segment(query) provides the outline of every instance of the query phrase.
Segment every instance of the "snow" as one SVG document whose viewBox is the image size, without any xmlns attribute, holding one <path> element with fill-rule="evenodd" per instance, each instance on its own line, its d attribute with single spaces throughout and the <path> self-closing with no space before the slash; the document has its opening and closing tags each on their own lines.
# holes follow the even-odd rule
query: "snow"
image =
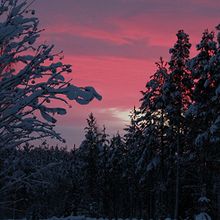
<svg viewBox="0 0 220 220">
<path fill-rule="evenodd" d="M 220 86 L 218 86 L 215 92 L 218 97 L 220 94 Z"/>
<path fill-rule="evenodd" d="M 207 213 L 203 212 L 195 216 L 195 220 L 211 220 L 211 218 Z"/>
<path fill-rule="evenodd" d="M 94 218 L 83 216 L 73 216 L 63 217 L 59 218 L 54 216 L 55 217 L 52 217 L 48 219 L 40 219 L 43 220 L 108 220 L 108 218 Z M 129 218 L 126 219 L 118 218 L 118 220 L 144 220 L 142 219 L 131 218 L 127 219 Z M 22 218 L 24 219 L 15 219 L 18 220 L 26 220 L 26 218 Z M 165 220 L 171 220 L 170 218 L 166 218 Z M 111 220 L 115 220 L 113 217 Z M 11 219 L 5 219 L 8 220 L 13 220 Z"/>
<path fill-rule="evenodd" d="M 209 203 L 210 201 L 207 197 L 203 196 L 204 197 L 201 197 L 197 200 L 200 202 L 205 203 Z"/>
<path fill-rule="evenodd" d="M 26 4 L 26 2 L 22 2 L 22 3 L 18 5 L 18 6 L 13 8 L 11 14 L 12 16 L 16 16 L 22 9 Z"/>
<path fill-rule="evenodd" d="M 204 145 L 205 141 L 207 141 L 208 137 L 208 133 L 206 132 L 203 133 L 198 135 L 195 141 L 196 146 L 200 147 Z"/>
<path fill-rule="evenodd" d="M 147 171 L 151 171 L 153 169 L 157 167 L 160 161 L 160 159 L 157 155 L 157 157 L 153 158 L 147 166 Z"/>
<path fill-rule="evenodd" d="M 188 109 L 185 114 L 187 116 L 196 116 L 198 113 L 198 105 L 192 105 L 194 104 L 190 105 Z"/>
<path fill-rule="evenodd" d="M 72 70 L 70 64 L 63 64 L 60 60 L 60 53 L 53 53 L 54 45 L 39 44 L 35 44 L 40 36 L 41 30 L 38 29 L 39 20 L 34 16 L 34 10 L 26 10 L 30 6 L 27 0 L 18 1 L 14 0 L 2 1 L 0 8 L 0 14 L 2 18 L 0 22 L 0 41 L 6 45 L 0 56 L 0 63 L 5 64 L 1 67 L 0 94 L 1 105 L 0 124 L 0 131 L 2 132 L 0 138 L 0 146 L 15 146 L 37 138 L 48 137 L 55 137 L 61 140 L 60 135 L 53 129 L 57 114 L 62 115 L 66 114 L 66 108 L 53 108 L 50 103 L 54 100 L 57 100 L 69 107 L 71 106 L 69 102 L 73 100 L 80 104 L 86 105 L 94 99 L 102 100 L 100 96 L 93 87 L 78 87 L 65 80 L 65 74 L 69 74 Z M 6 70 L 10 66 L 15 66 L 15 63 L 20 68 Z"/>
</svg>

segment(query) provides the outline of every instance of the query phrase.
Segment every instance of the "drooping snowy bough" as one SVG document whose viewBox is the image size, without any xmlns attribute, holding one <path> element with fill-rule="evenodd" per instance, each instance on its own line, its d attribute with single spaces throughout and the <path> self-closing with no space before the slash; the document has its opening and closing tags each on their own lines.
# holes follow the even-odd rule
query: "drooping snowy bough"
<svg viewBox="0 0 220 220">
<path fill-rule="evenodd" d="M 54 107 L 59 101 L 69 107 L 68 100 L 74 100 L 80 104 L 87 104 L 95 98 L 101 100 L 101 96 L 97 93 L 93 87 L 85 87 L 83 88 L 74 86 L 71 82 L 66 80 L 64 76 L 66 74 L 71 73 L 71 65 L 62 64 L 62 58 L 60 53 L 53 53 L 53 45 L 42 44 L 36 43 L 42 30 L 38 29 L 39 18 L 34 17 L 35 11 L 30 9 L 30 2 L 23 0 L 1 0 L 0 5 L 0 147 L 15 147 L 29 141 L 41 138 L 48 137 L 56 138 L 63 141 L 60 135 L 54 129 L 54 124 L 57 120 L 52 116 L 57 114 L 62 115 L 66 114 L 66 109 L 62 108 Z"/>
</svg>

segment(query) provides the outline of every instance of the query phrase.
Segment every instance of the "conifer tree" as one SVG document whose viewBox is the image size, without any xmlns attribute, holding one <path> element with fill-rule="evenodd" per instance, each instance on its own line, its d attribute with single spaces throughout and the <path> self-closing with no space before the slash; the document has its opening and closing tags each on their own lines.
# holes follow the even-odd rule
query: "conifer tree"
<svg viewBox="0 0 220 220">
<path fill-rule="evenodd" d="M 166 116 L 165 107 L 166 109 L 167 98 L 164 91 L 166 88 L 165 82 L 167 81 L 168 75 L 168 71 L 165 63 L 160 57 L 160 61 L 156 63 L 157 67 L 157 70 L 154 75 L 151 76 L 151 80 L 147 83 L 145 92 L 142 92 L 143 96 L 141 106 L 142 122 L 142 126 L 144 126 L 143 133 L 145 138 L 146 146 L 145 152 L 147 152 L 148 156 L 145 160 L 147 159 L 148 161 L 147 171 L 151 172 L 151 171 L 155 169 L 154 173 L 156 174 L 152 180 L 154 186 L 156 183 L 157 187 L 151 189 L 155 194 L 155 203 L 151 206 L 155 208 L 156 212 L 152 211 L 155 218 L 160 218 L 165 217 L 166 210 L 164 196 L 164 192 L 167 182 L 167 177 L 165 177 L 165 170 L 167 166 L 168 153 L 167 138 L 168 121 Z M 144 162 L 143 158 L 140 158 L 140 162 Z M 143 156 L 147 153 L 143 152 Z"/>
<path fill-rule="evenodd" d="M 100 191 L 100 195 L 99 213 L 103 215 L 104 216 L 110 216 L 110 208 L 109 210 L 110 203 L 109 199 L 110 199 L 109 185 L 110 177 L 108 167 L 109 151 L 110 151 L 109 146 L 108 134 L 106 134 L 106 129 L 104 125 L 103 128 L 103 129 L 100 134 L 100 139 L 99 146 L 100 144 L 99 158 L 98 179 L 99 184 L 98 185 Z"/>
<path fill-rule="evenodd" d="M 190 65 L 195 83 L 193 94 L 193 102 L 187 112 L 187 117 L 192 121 L 192 125 L 197 129 L 192 130 L 191 135 L 194 141 L 193 144 L 196 157 L 198 169 L 196 170 L 199 177 L 198 183 L 198 188 L 200 191 L 198 197 L 204 198 L 205 196 L 214 198 L 211 192 L 213 187 L 210 181 L 214 173 L 209 167 L 215 166 L 220 156 L 218 148 L 220 142 L 219 137 L 219 101 L 218 97 L 219 95 L 218 90 L 220 82 L 219 71 L 219 37 L 216 43 L 214 32 L 209 32 L 206 30 L 203 34 L 201 42 L 197 45 L 198 55 L 191 60 Z"/>
<path fill-rule="evenodd" d="M 110 152 L 108 165 L 109 167 L 110 179 L 110 183 L 111 203 L 111 213 L 116 219 L 120 217 L 120 213 L 122 206 L 120 205 L 124 203 L 124 201 L 122 195 L 124 179 L 123 174 L 124 163 L 126 150 L 125 149 L 124 141 L 123 140 L 119 133 L 117 133 L 110 141 Z"/>
<path fill-rule="evenodd" d="M 168 86 L 168 92 L 169 102 L 166 108 L 168 115 L 170 125 L 172 128 L 173 135 L 177 141 L 173 140 L 173 143 L 175 147 L 176 168 L 175 207 L 174 219 L 177 219 L 179 214 L 180 189 L 180 159 L 183 154 L 185 142 L 183 133 L 184 133 L 186 129 L 185 124 L 186 126 L 185 119 L 183 113 L 187 110 L 189 105 L 191 101 L 191 92 L 193 84 L 191 77 L 190 72 L 187 67 L 187 63 L 189 60 L 190 49 L 191 45 L 189 42 L 189 37 L 183 30 L 179 30 L 177 34 L 177 41 L 173 48 L 170 49 L 171 58 L 169 64 L 169 72 L 170 70 L 169 78 L 167 82 Z"/>
<path fill-rule="evenodd" d="M 136 216 L 142 217 L 143 200 L 144 198 L 143 193 L 144 195 L 144 189 L 140 187 L 139 181 L 142 176 L 141 173 L 143 173 L 143 167 L 138 167 L 138 163 L 139 159 L 141 156 L 144 149 L 144 139 L 142 130 L 138 123 L 139 121 L 140 114 L 140 110 L 137 110 L 134 106 L 134 108 L 130 115 L 130 124 L 124 129 L 126 132 L 124 136 L 124 139 L 127 151 L 125 163 L 125 169 L 124 171 L 126 180 L 127 190 L 128 202 L 127 206 L 128 206 L 127 210 L 128 214 L 129 217 Z"/>
<path fill-rule="evenodd" d="M 98 183 L 99 165 L 100 159 L 99 161 L 100 151 L 100 141 L 101 135 L 99 131 L 98 132 L 98 127 L 96 121 L 96 120 L 92 113 L 88 117 L 87 121 L 87 125 L 85 128 L 85 139 L 80 146 L 79 151 L 79 155 L 81 160 L 82 166 L 81 164 L 82 173 L 84 177 L 84 185 L 85 191 L 84 193 L 86 197 L 84 199 L 84 204 L 87 204 L 86 207 L 91 216 L 97 216 L 98 207 L 99 203 L 99 187 Z"/>
</svg>

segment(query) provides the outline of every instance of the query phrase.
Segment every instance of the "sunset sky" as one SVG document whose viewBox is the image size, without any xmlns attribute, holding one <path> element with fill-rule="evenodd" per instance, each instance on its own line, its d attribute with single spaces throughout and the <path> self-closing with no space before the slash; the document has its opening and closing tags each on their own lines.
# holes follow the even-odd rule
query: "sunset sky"
<svg viewBox="0 0 220 220">
<path fill-rule="evenodd" d="M 73 102 L 73 108 L 68 110 L 68 114 L 59 119 L 57 130 L 62 133 L 70 148 L 74 143 L 78 145 L 82 141 L 84 133 L 83 129 L 86 125 L 86 119 L 89 113 L 93 112 L 100 126 L 105 125 L 109 134 L 113 134 L 119 131 L 122 133 L 124 126 L 129 123 L 129 119 L 128 114 L 134 105 L 139 106 L 139 100 L 141 97 L 140 91 L 143 90 L 148 79 L 155 69 L 154 63 L 162 56 L 165 60 L 169 59 L 168 49 L 175 43 L 176 38 L 175 34 L 180 29 L 184 29 L 190 36 L 190 40 L 193 46 L 192 56 L 195 52 L 195 45 L 200 41 L 201 35 L 204 29 L 214 30 L 214 28 L 220 21 L 219 10 L 220 12 L 220 0 L 37 0 L 33 6 L 36 10 L 36 15 L 40 18 L 40 27 L 46 29 L 41 38 L 51 44 L 56 44 L 56 51 L 63 50 L 65 57 L 64 62 L 73 65 L 73 71 L 72 76 L 74 84 L 81 86 L 92 85 L 104 97 L 101 102 L 95 101 L 83 107 Z"/>
</svg>

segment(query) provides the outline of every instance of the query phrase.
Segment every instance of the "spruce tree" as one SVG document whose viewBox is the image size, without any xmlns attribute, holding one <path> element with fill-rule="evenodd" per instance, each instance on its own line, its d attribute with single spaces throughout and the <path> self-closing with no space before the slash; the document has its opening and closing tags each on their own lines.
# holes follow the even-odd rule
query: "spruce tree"
<svg viewBox="0 0 220 220">
<path fill-rule="evenodd" d="M 128 202 L 127 207 L 128 217 L 131 217 L 136 216 L 140 218 L 142 218 L 142 212 L 144 196 L 144 188 L 140 187 L 139 181 L 142 177 L 141 173 L 143 172 L 143 167 L 138 167 L 138 163 L 144 149 L 144 138 L 142 130 L 140 126 L 139 125 L 140 110 L 137 110 L 134 106 L 134 108 L 130 115 L 130 124 L 124 129 L 126 132 L 124 136 L 125 143 L 127 151 L 125 163 L 125 169 L 124 171 L 126 180 L 127 190 L 127 194 L 126 192 Z"/>
<path fill-rule="evenodd" d="M 167 82 L 169 86 L 168 94 L 169 102 L 166 108 L 168 115 L 170 125 L 172 128 L 172 134 L 175 138 L 173 142 L 175 149 L 175 155 L 176 171 L 175 202 L 175 206 L 174 219 L 177 219 L 179 215 L 179 201 L 181 201 L 180 194 L 180 185 L 181 187 L 180 178 L 180 170 L 181 166 L 180 161 L 182 154 L 183 156 L 185 142 L 184 137 L 184 132 L 187 130 L 184 115 L 184 113 L 188 107 L 191 101 L 191 91 L 193 85 L 189 69 L 187 67 L 187 62 L 189 61 L 190 49 L 191 45 L 189 42 L 189 37 L 183 30 L 179 30 L 177 34 L 177 41 L 174 46 L 174 47 L 170 49 L 171 58 L 169 64 L 169 72 L 170 70 L 169 78 Z"/>
<path fill-rule="evenodd" d="M 142 117 L 143 134 L 145 138 L 146 147 L 145 151 L 148 155 L 147 159 L 148 163 L 147 169 L 148 173 L 155 173 L 153 179 L 151 178 L 153 182 L 152 189 L 154 192 L 155 201 L 152 205 L 153 209 L 155 209 L 155 213 L 153 210 L 150 212 L 154 213 L 152 217 L 159 218 L 165 217 L 165 213 L 167 212 L 166 204 L 164 194 L 167 183 L 167 175 L 165 178 L 165 171 L 167 167 L 167 161 L 169 154 L 167 143 L 167 136 L 168 122 L 165 110 L 167 99 L 165 95 L 165 91 L 166 87 L 165 82 L 167 81 L 168 75 L 167 65 L 161 57 L 157 64 L 157 70 L 154 75 L 151 76 L 151 80 L 147 83 L 145 92 L 142 92 L 143 96 L 141 100 L 141 111 Z M 141 158 L 139 163 L 144 160 Z M 146 154 L 144 152 L 143 156 Z"/>
<path fill-rule="evenodd" d="M 194 141 L 193 145 L 197 158 L 197 164 L 198 168 L 197 170 L 199 178 L 198 185 L 198 189 L 200 189 L 199 195 L 197 195 L 197 201 L 199 197 L 203 198 L 207 196 L 213 200 L 215 200 L 211 189 L 214 187 L 211 180 L 216 175 L 212 168 L 218 166 L 218 159 L 220 156 L 218 148 L 220 141 L 219 136 L 220 132 L 219 115 L 219 84 L 220 86 L 219 67 L 220 64 L 219 59 L 219 36 L 216 43 L 214 32 L 209 32 L 206 30 L 203 34 L 201 42 L 197 45 L 198 55 L 191 60 L 190 65 L 193 75 L 195 84 L 193 94 L 193 101 L 187 113 L 187 117 L 192 121 L 192 125 L 197 129 L 192 130 L 191 135 Z M 197 207 L 200 207 L 199 203 Z M 219 29 L 218 25 L 217 29 Z"/>
<path fill-rule="evenodd" d="M 84 201 L 83 201 L 89 214 L 92 216 L 97 216 L 98 207 L 99 203 L 99 195 L 98 180 L 99 166 L 100 142 L 100 138 L 101 134 L 98 130 L 98 126 L 97 125 L 96 120 L 92 113 L 88 117 L 87 121 L 87 125 L 85 128 L 85 138 L 81 145 L 80 144 L 79 152 L 78 152 L 81 162 L 82 175 L 84 176 L 84 196 L 85 194 Z"/>
</svg>

